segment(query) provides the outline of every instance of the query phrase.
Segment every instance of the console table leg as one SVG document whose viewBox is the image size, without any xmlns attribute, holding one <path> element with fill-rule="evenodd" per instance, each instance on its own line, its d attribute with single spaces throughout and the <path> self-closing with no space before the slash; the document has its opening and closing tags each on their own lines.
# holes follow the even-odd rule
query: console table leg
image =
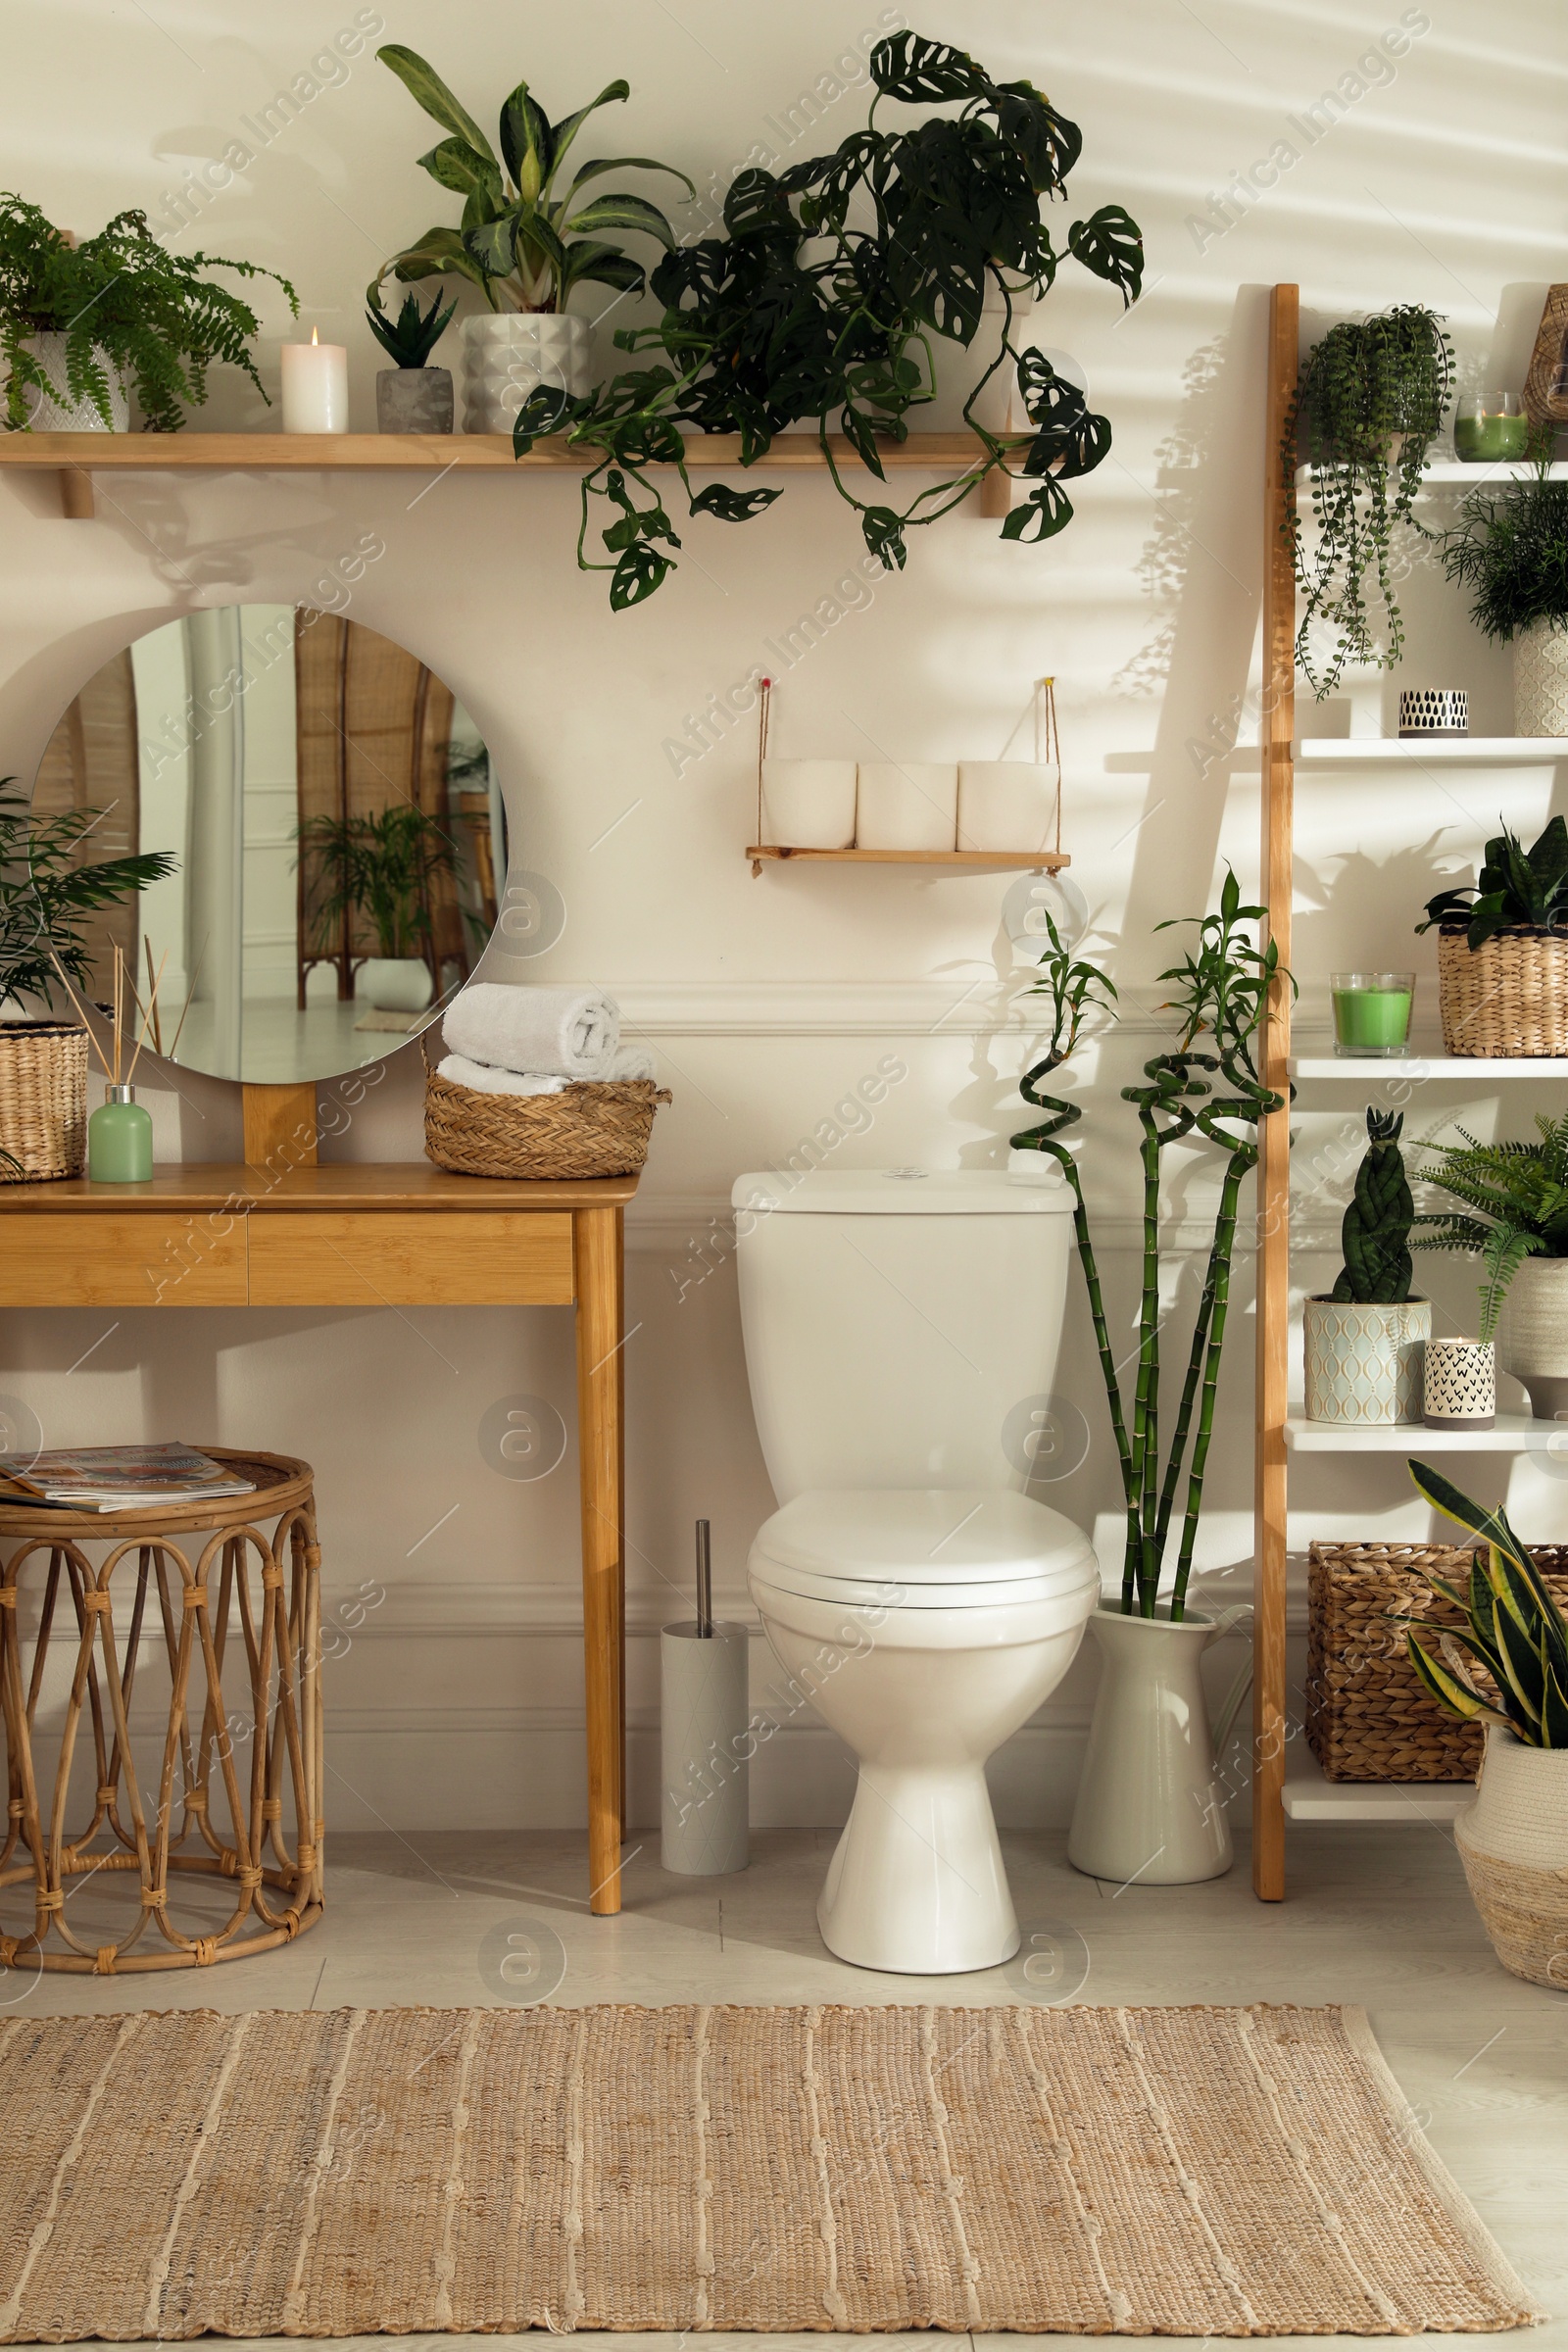
<svg viewBox="0 0 1568 2352">
<path fill-rule="evenodd" d="M 618 1210 L 609 1207 L 574 1211 L 577 1374 L 582 1521 L 590 1909 L 598 1915 L 615 1914 L 620 1909 L 621 1739 L 623 1670 L 621 1515 L 621 1236 Z"/>
</svg>

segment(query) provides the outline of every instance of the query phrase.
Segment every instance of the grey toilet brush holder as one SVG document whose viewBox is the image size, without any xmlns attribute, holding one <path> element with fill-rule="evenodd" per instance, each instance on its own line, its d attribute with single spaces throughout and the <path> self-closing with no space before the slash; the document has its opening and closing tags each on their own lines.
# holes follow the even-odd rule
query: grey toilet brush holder
<svg viewBox="0 0 1568 2352">
<path fill-rule="evenodd" d="M 726 1875 L 746 1868 L 749 1862 L 748 1630 L 740 1624 L 713 1623 L 709 1522 L 697 1522 L 698 1605 L 696 1621 L 665 1626 L 661 1635 L 662 1860 L 664 1870 L 684 1875 Z"/>
</svg>

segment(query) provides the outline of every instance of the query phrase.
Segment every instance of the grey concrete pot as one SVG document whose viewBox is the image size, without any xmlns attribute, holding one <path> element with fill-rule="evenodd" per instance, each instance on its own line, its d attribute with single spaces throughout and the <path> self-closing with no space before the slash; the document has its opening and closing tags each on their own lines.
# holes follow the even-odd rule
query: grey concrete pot
<svg viewBox="0 0 1568 2352">
<path fill-rule="evenodd" d="M 455 405 L 452 373 L 444 368 L 428 367 L 417 368 L 394 368 L 378 371 L 376 379 L 377 424 L 381 433 L 414 433 L 450 434 L 454 428 Z"/>
</svg>

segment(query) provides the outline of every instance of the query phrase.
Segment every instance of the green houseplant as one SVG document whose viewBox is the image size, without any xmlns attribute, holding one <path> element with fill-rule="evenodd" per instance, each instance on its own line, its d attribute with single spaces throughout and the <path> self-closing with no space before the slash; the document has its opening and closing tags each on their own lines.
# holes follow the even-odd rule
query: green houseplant
<svg viewBox="0 0 1568 2352">
<path fill-rule="evenodd" d="M 1547 433 L 1531 475 L 1496 491 L 1478 486 L 1462 501 L 1458 525 L 1442 535 L 1442 560 L 1447 579 L 1471 592 L 1470 618 L 1492 642 L 1513 645 L 1515 731 L 1522 736 L 1559 736 L 1568 731 L 1568 483 L 1550 479 L 1551 435 Z"/>
<path fill-rule="evenodd" d="M 452 432 L 454 421 L 453 384 L 449 369 L 429 366 L 429 356 L 455 312 L 456 302 L 443 307 L 439 292 L 424 312 L 414 293 L 407 294 L 395 318 L 388 318 L 376 288 L 366 314 L 372 332 L 394 364 L 376 374 L 378 429 L 383 432 Z"/>
<path fill-rule="evenodd" d="M 1427 1464 L 1411 1459 L 1408 1470 L 1424 1498 L 1478 1539 L 1467 1586 L 1429 1576 L 1427 1581 L 1457 1608 L 1462 1623 L 1442 1633 L 1436 1654 L 1410 1631 L 1405 1632 L 1411 1664 L 1427 1691 L 1453 1714 L 1486 1726 L 1486 1747 L 1476 1799 L 1455 1820 L 1455 1839 L 1474 1899 L 1498 1959 L 1512 1974 L 1568 1991 L 1568 1625 L 1536 1557 L 1514 1533 L 1504 1512 L 1480 1506 Z"/>
<path fill-rule="evenodd" d="M 358 984 L 376 1008 L 412 1013 L 423 1010 L 441 987 L 433 907 L 435 898 L 455 871 L 455 854 L 448 830 L 436 816 L 408 803 L 395 803 L 380 811 L 344 816 L 321 814 L 307 819 L 298 829 L 305 879 L 307 917 L 318 953 L 331 954 L 341 942 L 362 959 Z M 372 935 L 379 955 L 363 956 L 365 932 Z"/>
<path fill-rule="evenodd" d="M 1071 223 L 1059 252 L 1043 219 L 1081 154 L 1082 132 L 1028 81 L 998 82 L 965 53 L 906 31 L 877 43 L 868 62 L 876 93 L 868 123 L 828 153 L 781 171 L 743 170 L 725 195 L 723 232 L 666 254 L 649 281 L 664 312 L 658 324 L 617 330 L 617 347 L 648 358 L 581 400 L 543 385 L 522 403 L 514 430 L 518 455 L 555 430 L 593 460 L 583 481 L 578 564 L 610 572 L 612 610 L 642 602 L 667 577 L 681 539 L 647 466 L 659 460 L 676 468 L 689 513 L 737 523 L 757 516 L 780 493 L 710 485 L 694 496 L 683 461 L 687 431 L 737 435 L 742 466 L 763 462 L 777 433 L 808 423 L 872 556 L 891 568 L 905 564 L 906 531 L 950 512 L 993 473 L 1017 477 L 1028 493 L 1002 524 L 1004 539 L 1041 540 L 1063 528 L 1073 514 L 1065 483 L 1099 466 L 1110 447 L 1110 426 L 1037 350 L 1019 348 L 1014 310 L 1046 295 L 1066 257 L 1135 300 L 1142 283 L 1142 236 L 1125 208 L 1113 202 Z M 1002 328 L 963 412 L 974 455 L 958 478 L 919 491 L 900 510 L 885 502 L 883 449 L 901 442 L 935 392 L 934 343 L 974 347 L 989 290 L 1002 301 Z M 1020 434 L 994 433 L 979 421 L 975 405 L 1001 368 L 1014 369 L 1029 426 Z M 867 499 L 851 489 L 830 436 L 837 431 L 873 479 Z M 884 102 L 959 110 L 891 128 L 876 120 Z M 594 496 L 609 503 L 601 558 L 586 551 Z"/>
<path fill-rule="evenodd" d="M 1331 328 L 1305 359 L 1284 431 L 1280 456 L 1286 490 L 1285 510 L 1302 601 L 1296 655 L 1319 701 L 1336 687 L 1349 662 L 1392 668 L 1403 648 L 1402 622 L 1394 589 L 1393 552 L 1401 529 L 1432 537 L 1414 517 L 1414 501 L 1451 391 L 1454 369 L 1453 349 L 1441 319 L 1421 305 L 1402 305 L 1363 320 L 1343 321 Z M 1295 491 L 1296 467 L 1304 459 L 1309 470 L 1315 541 L 1308 547 Z M 1312 641 L 1320 626 L 1336 632 L 1327 668 L 1316 667 Z"/>
<path fill-rule="evenodd" d="M 28 429 L 36 410 L 44 424 L 125 429 L 127 389 L 134 394 L 148 431 L 173 431 L 183 423 L 182 404 L 201 405 L 207 397 L 209 368 L 217 362 L 238 367 L 267 399 L 249 347 L 261 323 L 248 304 L 203 274 L 218 268 L 247 279 L 270 277 L 282 288 L 296 317 L 299 299 L 288 280 L 254 264 L 172 251 L 155 236 L 140 210 L 122 211 L 94 235 L 74 246 L 35 206 L 14 193 L 0 195 L 0 349 L 7 372 L 6 420 L 11 429 Z"/>
<path fill-rule="evenodd" d="M 1366 1111 L 1367 1145 L 1342 1223 L 1343 1267 L 1330 1293 L 1307 1298 L 1303 1304 L 1305 1409 L 1308 1420 L 1362 1426 L 1420 1422 L 1422 1406 L 1423 1348 L 1431 1336 L 1431 1302 L 1411 1295 L 1413 1264 L 1409 1244 L 1416 1213 L 1399 1143 L 1403 1116 Z"/>
<path fill-rule="evenodd" d="M 1451 1054 L 1513 1057 L 1568 1054 L 1568 826 L 1560 815 L 1552 818 L 1530 850 L 1506 825 L 1486 847 L 1477 884 L 1447 887 L 1428 901 L 1417 933 L 1438 929 L 1440 1006 L 1446 1050 Z"/>
<path fill-rule="evenodd" d="M 1122 1090 L 1138 1114 L 1143 1191 L 1143 1260 L 1136 1385 L 1130 1401 L 1124 1395 L 1075 1154 L 1058 1137 L 1080 1117 L 1075 1104 L 1043 1092 L 1042 1083 L 1069 1057 L 1090 1009 L 1113 1007 L 1114 987 L 1098 966 L 1070 957 L 1052 923 L 1037 989 L 1052 1004 L 1053 1028 L 1046 1054 L 1025 1073 L 1020 1092 L 1049 1117 L 1010 1139 L 1014 1152 L 1044 1152 L 1058 1163 L 1072 1192 L 1078 1248 L 1121 1478 L 1126 1519 L 1121 1594 L 1090 1620 L 1102 1663 L 1102 1681 L 1069 1839 L 1069 1859 L 1093 1876 L 1153 1884 L 1189 1883 L 1221 1874 L 1233 1859 L 1200 1670 L 1201 1653 L 1223 1629 L 1187 1602 L 1212 1433 L 1242 1184 L 1257 1159 L 1257 1122 L 1282 1102 L 1257 1076 L 1255 1046 L 1271 988 L 1284 981 L 1274 945 L 1255 945 L 1251 930 L 1265 910 L 1243 905 L 1235 875 L 1227 873 L 1217 912 L 1196 919 L 1196 947 L 1159 977 L 1174 984 L 1175 1044 L 1145 1064 L 1145 1084 Z M 1221 1155 L 1213 1228 L 1172 1420 L 1163 1411 L 1160 1195 L 1162 1154 L 1195 1137 Z"/>
<path fill-rule="evenodd" d="M 1488 1345 L 1500 1333 L 1501 1367 L 1525 1384 L 1536 1415 L 1550 1421 L 1568 1401 L 1568 1116 L 1536 1118 L 1539 1140 L 1483 1145 L 1462 1129 L 1460 1145 L 1425 1147 L 1432 1180 L 1458 1204 L 1417 1218 L 1417 1247 L 1476 1254 L 1482 1263 L 1478 1340 Z"/>
</svg>

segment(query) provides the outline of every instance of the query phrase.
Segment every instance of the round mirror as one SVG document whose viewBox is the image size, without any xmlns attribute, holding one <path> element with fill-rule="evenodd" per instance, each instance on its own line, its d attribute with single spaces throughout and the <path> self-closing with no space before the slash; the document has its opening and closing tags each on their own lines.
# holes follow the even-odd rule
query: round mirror
<svg viewBox="0 0 1568 2352">
<path fill-rule="evenodd" d="M 33 820 L 96 811 L 74 854 L 80 863 L 164 852 L 163 875 L 86 918 L 91 996 L 108 1001 L 119 949 L 144 1005 L 156 981 L 152 1046 L 170 1059 L 214 1076 L 267 1085 L 325 1079 L 379 1057 L 429 1024 L 470 971 L 494 930 L 507 868 L 504 811 L 482 738 L 449 687 L 404 648 L 348 617 L 304 607 L 251 604 L 201 610 L 150 631 L 110 660 L 73 701 L 51 736 L 33 787 Z"/>
</svg>

